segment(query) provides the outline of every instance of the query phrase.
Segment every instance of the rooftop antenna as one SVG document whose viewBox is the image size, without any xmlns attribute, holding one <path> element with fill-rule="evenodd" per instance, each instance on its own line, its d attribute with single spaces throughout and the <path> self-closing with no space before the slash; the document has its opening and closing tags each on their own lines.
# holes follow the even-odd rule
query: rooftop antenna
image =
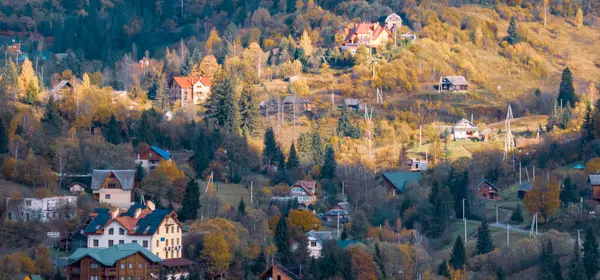
<svg viewBox="0 0 600 280">
<path fill-rule="evenodd" d="M 511 125 L 512 120 L 514 119 L 513 116 L 511 105 L 509 104 L 507 112 L 507 114 L 505 122 L 505 131 L 506 135 L 505 136 L 505 143 L 503 159 L 507 160 L 509 152 L 512 150 L 514 144 L 512 136 Z"/>
</svg>

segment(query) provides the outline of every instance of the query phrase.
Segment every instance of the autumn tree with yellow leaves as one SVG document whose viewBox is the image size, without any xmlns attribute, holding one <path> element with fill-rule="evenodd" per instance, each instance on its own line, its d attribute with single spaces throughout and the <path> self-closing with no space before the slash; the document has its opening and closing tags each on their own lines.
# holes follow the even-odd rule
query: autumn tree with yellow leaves
<svg viewBox="0 0 600 280">
<path fill-rule="evenodd" d="M 525 194 L 524 203 L 530 213 L 540 213 L 544 221 L 548 221 L 548 218 L 553 215 L 560 205 L 560 189 L 559 182 L 555 177 L 550 180 L 543 180 L 534 181 L 532 189 Z"/>
<path fill-rule="evenodd" d="M 210 269 L 214 272 L 220 273 L 224 273 L 229 270 L 229 265 L 232 259 L 232 255 L 230 251 L 230 246 L 224 238 L 223 234 L 219 233 L 208 233 L 204 238 L 204 248 L 202 251 L 202 255 L 205 259 L 209 265 Z"/>
<path fill-rule="evenodd" d="M 296 228 L 303 231 L 303 232 L 307 232 L 313 230 L 317 230 L 321 229 L 322 225 L 320 219 L 310 212 L 303 210 L 291 210 L 288 216 L 288 224 L 290 228 Z"/>
</svg>

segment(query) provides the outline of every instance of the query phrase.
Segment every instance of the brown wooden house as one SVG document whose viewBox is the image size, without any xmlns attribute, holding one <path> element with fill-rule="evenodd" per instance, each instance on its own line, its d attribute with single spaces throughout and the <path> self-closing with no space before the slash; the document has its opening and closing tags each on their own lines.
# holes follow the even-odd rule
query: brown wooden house
<svg viewBox="0 0 600 280">
<path fill-rule="evenodd" d="M 116 245 L 111 247 L 102 249 L 96 248 L 78 248 L 68 259 L 68 264 L 66 268 L 67 279 L 72 280 L 96 280 L 105 279 L 109 280 L 132 279 L 141 279 L 146 280 L 155 279 L 159 276 L 161 259 L 137 243 L 122 244 Z"/>
<path fill-rule="evenodd" d="M 490 182 L 486 179 L 483 179 L 477 186 L 477 190 L 482 198 L 488 200 L 497 200 L 500 190 L 496 187 Z"/>
<path fill-rule="evenodd" d="M 461 76 L 445 76 L 441 82 L 441 90 L 445 91 L 454 92 L 464 92 L 468 91 L 469 84 L 465 77 Z"/>
<path fill-rule="evenodd" d="M 300 278 L 286 268 L 280 265 L 273 265 L 266 270 L 259 276 L 259 280 L 299 280 Z"/>
<path fill-rule="evenodd" d="M 592 189 L 592 197 L 594 201 L 599 202 L 600 202 L 600 174 L 595 174 L 593 175 L 589 175 L 588 178 L 588 183 L 589 185 Z"/>
</svg>

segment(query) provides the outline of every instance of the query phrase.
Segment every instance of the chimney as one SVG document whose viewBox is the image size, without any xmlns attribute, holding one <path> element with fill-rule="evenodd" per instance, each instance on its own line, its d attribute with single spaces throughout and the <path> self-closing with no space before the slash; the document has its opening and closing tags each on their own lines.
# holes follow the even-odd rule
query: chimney
<svg viewBox="0 0 600 280">
<path fill-rule="evenodd" d="M 146 202 L 147 209 L 152 210 L 150 211 L 154 211 L 155 209 L 155 205 L 152 201 L 148 200 Z"/>
<path fill-rule="evenodd" d="M 142 209 L 141 208 L 137 208 L 134 213 L 134 219 L 138 219 L 142 211 Z"/>
<path fill-rule="evenodd" d="M 118 208 L 114 208 L 110 210 L 111 218 L 114 219 L 119 216 L 120 210 Z"/>
</svg>

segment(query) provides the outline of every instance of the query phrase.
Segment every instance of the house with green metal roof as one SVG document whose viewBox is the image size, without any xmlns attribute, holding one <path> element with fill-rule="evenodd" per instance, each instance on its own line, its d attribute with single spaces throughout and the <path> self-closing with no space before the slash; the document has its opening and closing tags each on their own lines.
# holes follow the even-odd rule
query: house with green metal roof
<svg viewBox="0 0 600 280">
<path fill-rule="evenodd" d="M 397 192 L 403 193 L 405 191 L 408 184 L 413 182 L 418 183 L 422 176 L 420 172 L 383 172 L 382 174 L 383 180 L 383 184 L 390 192 L 394 192 L 394 194 Z"/>
<path fill-rule="evenodd" d="M 137 243 L 129 243 L 115 245 L 108 248 L 78 248 L 68 259 L 68 264 L 66 268 L 68 279 L 99 279 L 104 276 L 116 279 L 153 279 L 158 276 L 162 259 L 152 253 Z"/>
</svg>

